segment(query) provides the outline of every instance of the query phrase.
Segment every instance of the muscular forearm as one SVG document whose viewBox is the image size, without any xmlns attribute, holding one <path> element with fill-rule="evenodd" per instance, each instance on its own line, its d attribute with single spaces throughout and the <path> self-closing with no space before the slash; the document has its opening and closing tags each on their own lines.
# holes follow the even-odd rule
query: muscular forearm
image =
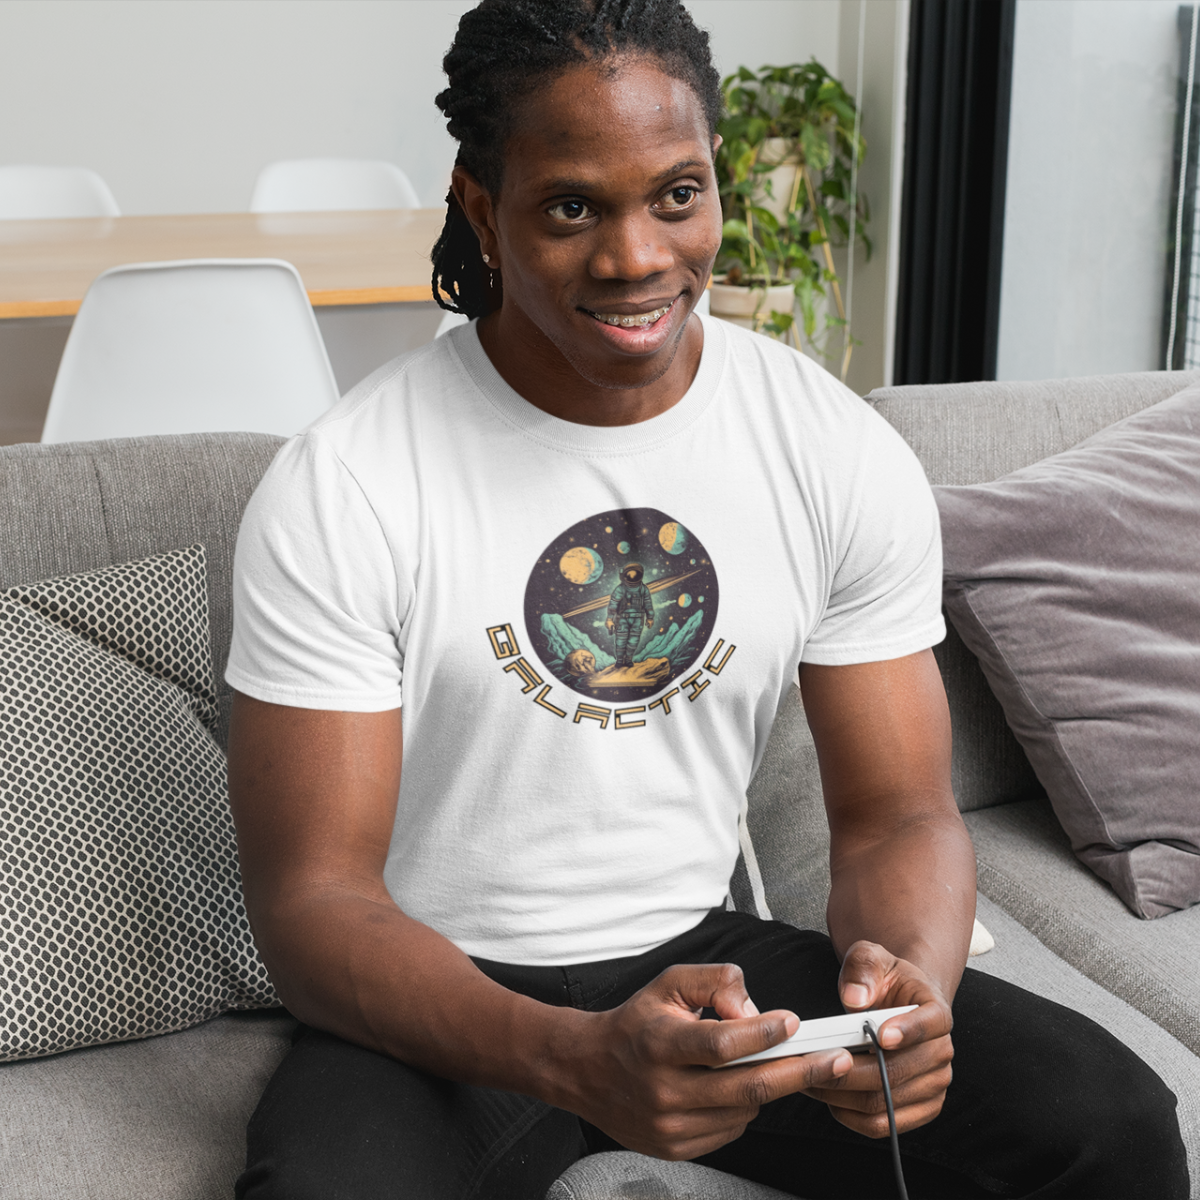
<svg viewBox="0 0 1200 1200">
<path fill-rule="evenodd" d="M 831 861 L 832 885 L 827 911 L 829 930 L 840 957 L 860 938 L 875 942 L 919 967 L 938 983 L 947 999 L 953 998 L 967 957 L 975 909 L 975 860 L 970 838 L 956 812 L 914 820 L 884 837 L 848 846 L 834 845 Z"/>
<path fill-rule="evenodd" d="M 260 906 L 255 922 L 256 937 L 284 1003 L 301 1020 L 446 1078 L 559 1100 L 560 1081 L 569 1070 L 570 1047 L 579 1040 L 590 1015 L 544 1005 L 492 982 L 461 950 L 431 928 L 405 915 L 388 897 L 331 885 L 295 898 L 276 897 L 268 909 Z"/>
</svg>

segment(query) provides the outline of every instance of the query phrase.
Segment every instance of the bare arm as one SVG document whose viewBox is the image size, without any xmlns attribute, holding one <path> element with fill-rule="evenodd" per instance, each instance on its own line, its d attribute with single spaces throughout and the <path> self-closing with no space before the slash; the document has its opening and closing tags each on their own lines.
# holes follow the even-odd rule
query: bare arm
<svg viewBox="0 0 1200 1200">
<path fill-rule="evenodd" d="M 619 1008 L 598 1014 L 547 1006 L 492 983 L 453 943 L 398 909 L 382 882 L 401 775 L 402 729 L 400 710 L 375 714 L 316 711 L 271 705 L 237 695 L 230 744 L 230 785 L 248 909 L 258 946 L 284 1002 L 301 1020 L 440 1076 L 530 1094 L 585 1117 L 627 1146 L 667 1158 L 694 1158 L 738 1136 L 763 1102 L 846 1073 L 850 1056 L 833 1052 L 714 1072 L 709 1066 L 775 1044 L 796 1029 L 796 1017 L 781 1012 L 756 1015 L 735 967 L 673 967 Z M 711 1005 L 725 1021 L 701 1021 L 697 1010 Z"/>
<path fill-rule="evenodd" d="M 841 998 L 848 1009 L 920 1003 L 919 1011 L 891 1022 L 881 1040 L 884 1046 L 904 1046 L 897 1073 L 912 1082 L 897 1092 L 897 1103 L 909 1105 L 901 1128 L 922 1124 L 937 1114 L 949 1079 L 951 1004 L 966 961 L 975 909 L 975 858 L 950 786 L 950 726 L 943 688 L 931 650 L 896 660 L 843 667 L 803 666 L 800 685 L 818 753 L 831 837 L 831 891 L 827 911 L 830 934 L 842 962 Z M 870 1119 L 847 1115 L 828 1094 L 839 1120 L 879 1137 L 887 1130 L 879 1115 L 877 1070 L 866 1063 L 836 1086 L 844 1104 L 859 1083 L 872 1095 L 863 1110 Z"/>
</svg>

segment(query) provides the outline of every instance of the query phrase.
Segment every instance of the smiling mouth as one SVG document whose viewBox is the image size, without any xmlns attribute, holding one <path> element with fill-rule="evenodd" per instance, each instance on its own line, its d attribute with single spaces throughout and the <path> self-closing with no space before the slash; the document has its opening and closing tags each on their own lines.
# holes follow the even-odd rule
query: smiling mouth
<svg viewBox="0 0 1200 1200">
<path fill-rule="evenodd" d="M 606 314 L 584 309 L 591 316 L 602 323 L 613 326 L 627 328 L 633 328 L 646 327 L 654 324 L 664 316 L 673 305 L 669 304 L 646 313 L 628 315 L 616 314 Z"/>
</svg>

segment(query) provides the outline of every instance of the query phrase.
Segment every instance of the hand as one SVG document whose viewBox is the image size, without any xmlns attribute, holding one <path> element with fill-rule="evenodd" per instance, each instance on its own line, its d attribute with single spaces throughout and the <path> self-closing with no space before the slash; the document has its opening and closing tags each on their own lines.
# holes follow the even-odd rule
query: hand
<svg viewBox="0 0 1200 1200">
<path fill-rule="evenodd" d="M 627 1148 L 664 1159 L 687 1160 L 708 1153 L 739 1137 L 764 1103 L 801 1090 L 830 1085 L 853 1068 L 852 1055 L 841 1049 L 716 1070 L 710 1068 L 782 1042 L 799 1027 L 797 1015 L 780 1009 L 760 1015 L 745 991 L 741 969 L 732 964 L 675 966 L 668 969 L 618 1008 L 593 1015 L 598 1030 L 570 1074 L 572 1094 L 557 1102 L 597 1126 Z M 701 1020 L 700 1009 L 714 1008 L 721 1020 Z"/>
<path fill-rule="evenodd" d="M 919 1004 L 917 1010 L 887 1020 L 877 1034 L 884 1052 L 899 1133 L 927 1124 L 940 1113 L 952 1075 L 951 1008 L 938 987 L 916 966 L 873 942 L 857 941 L 846 954 L 839 978 L 839 992 L 847 1012 Z M 873 1053 L 856 1055 L 854 1069 L 831 1082 L 804 1089 L 806 1094 L 827 1104 L 833 1116 L 842 1124 L 875 1139 L 888 1136 L 889 1131 L 879 1066 Z"/>
<path fill-rule="evenodd" d="M 652 627 L 653 623 L 653 618 L 649 617 L 645 617 L 645 627 L 648 629 Z"/>
<path fill-rule="evenodd" d="M 608 618 L 605 623 L 606 628 L 609 633 L 613 631 L 615 622 L 612 618 Z"/>
</svg>

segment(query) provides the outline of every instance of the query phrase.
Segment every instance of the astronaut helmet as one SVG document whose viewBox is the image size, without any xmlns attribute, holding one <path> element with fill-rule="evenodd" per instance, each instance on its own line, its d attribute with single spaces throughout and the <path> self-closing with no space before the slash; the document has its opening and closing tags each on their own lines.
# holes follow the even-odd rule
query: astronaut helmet
<svg viewBox="0 0 1200 1200">
<path fill-rule="evenodd" d="M 643 565 L 637 562 L 629 562 L 621 569 L 621 577 L 626 586 L 633 587 L 642 582 L 644 574 L 644 569 Z"/>
</svg>

